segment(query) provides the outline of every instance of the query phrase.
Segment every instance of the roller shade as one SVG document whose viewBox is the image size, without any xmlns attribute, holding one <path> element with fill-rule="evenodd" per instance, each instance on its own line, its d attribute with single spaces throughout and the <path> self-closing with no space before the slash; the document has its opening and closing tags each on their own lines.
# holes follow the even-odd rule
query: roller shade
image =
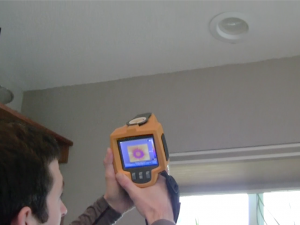
<svg viewBox="0 0 300 225">
<path fill-rule="evenodd" d="M 300 143 L 295 144 L 277 145 L 229 149 L 225 149 L 205 151 L 200 151 L 170 154 L 170 173 L 178 182 L 182 195 L 203 194 L 237 193 L 241 192 L 246 193 L 253 193 L 277 190 L 296 189 L 300 189 Z"/>
</svg>

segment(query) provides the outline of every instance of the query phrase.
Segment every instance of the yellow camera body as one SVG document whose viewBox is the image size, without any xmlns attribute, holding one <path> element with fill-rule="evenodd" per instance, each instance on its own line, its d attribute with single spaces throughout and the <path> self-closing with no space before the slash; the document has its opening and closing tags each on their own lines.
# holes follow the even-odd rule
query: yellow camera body
<svg viewBox="0 0 300 225">
<path fill-rule="evenodd" d="M 110 136 L 110 142 L 114 157 L 113 165 L 116 173 L 122 173 L 129 177 L 138 187 L 144 188 L 155 184 L 158 178 L 159 173 L 167 169 L 169 162 L 169 155 L 164 133 L 162 125 L 157 120 L 154 114 L 150 113 L 147 113 L 138 115 L 121 127 L 114 130 L 114 131 Z"/>
</svg>

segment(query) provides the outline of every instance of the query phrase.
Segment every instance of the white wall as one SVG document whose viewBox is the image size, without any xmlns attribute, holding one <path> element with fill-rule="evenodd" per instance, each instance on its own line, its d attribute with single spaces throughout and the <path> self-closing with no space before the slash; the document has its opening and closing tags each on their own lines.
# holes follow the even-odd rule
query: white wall
<svg viewBox="0 0 300 225">
<path fill-rule="evenodd" d="M 61 166 L 66 184 L 64 199 L 69 209 L 69 213 L 66 219 L 66 224 L 76 217 L 93 201 L 104 193 L 104 172 L 102 163 L 109 141 L 109 135 L 117 127 L 121 126 L 129 119 L 138 113 L 152 111 L 163 124 L 170 152 L 179 152 L 197 150 L 219 149 L 298 142 L 300 141 L 300 56 L 288 59 L 272 60 L 263 62 L 239 65 L 234 65 L 159 75 L 142 77 L 94 84 L 58 88 L 40 91 L 31 91 L 24 94 L 22 112 L 35 120 L 74 141 L 74 145 L 70 150 L 69 163 Z M 137 216 L 135 211 L 125 216 L 119 224 L 144 224 L 142 218 Z"/>
</svg>

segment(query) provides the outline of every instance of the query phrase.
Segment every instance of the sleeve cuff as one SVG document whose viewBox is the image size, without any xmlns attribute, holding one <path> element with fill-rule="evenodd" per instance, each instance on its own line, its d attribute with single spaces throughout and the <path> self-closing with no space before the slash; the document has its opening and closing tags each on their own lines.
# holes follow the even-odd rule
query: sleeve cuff
<svg viewBox="0 0 300 225">
<path fill-rule="evenodd" d="M 175 223 L 171 221 L 162 219 L 157 221 L 156 221 L 150 225 L 175 225 Z"/>
<path fill-rule="evenodd" d="M 107 202 L 103 196 L 101 198 L 97 200 L 97 204 L 101 209 L 105 209 L 103 213 L 105 214 L 103 215 L 101 215 L 101 220 L 100 218 L 96 221 L 98 222 L 102 221 L 103 222 L 105 221 L 106 223 L 113 224 L 122 217 L 122 214 L 121 214 L 113 209 Z M 97 222 L 96 224 L 98 224 Z"/>
</svg>

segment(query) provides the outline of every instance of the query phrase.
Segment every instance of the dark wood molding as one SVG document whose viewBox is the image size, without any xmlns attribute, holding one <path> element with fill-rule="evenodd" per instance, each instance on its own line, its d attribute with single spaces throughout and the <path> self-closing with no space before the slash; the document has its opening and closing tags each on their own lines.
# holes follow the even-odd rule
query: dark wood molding
<svg viewBox="0 0 300 225">
<path fill-rule="evenodd" d="M 8 119 L 17 120 L 33 126 L 39 129 L 44 131 L 54 137 L 58 143 L 61 149 L 61 158 L 59 162 L 62 163 L 68 163 L 69 147 L 73 145 L 73 142 L 62 136 L 52 131 L 32 120 L 19 113 L 0 103 L 0 119 Z"/>
</svg>

